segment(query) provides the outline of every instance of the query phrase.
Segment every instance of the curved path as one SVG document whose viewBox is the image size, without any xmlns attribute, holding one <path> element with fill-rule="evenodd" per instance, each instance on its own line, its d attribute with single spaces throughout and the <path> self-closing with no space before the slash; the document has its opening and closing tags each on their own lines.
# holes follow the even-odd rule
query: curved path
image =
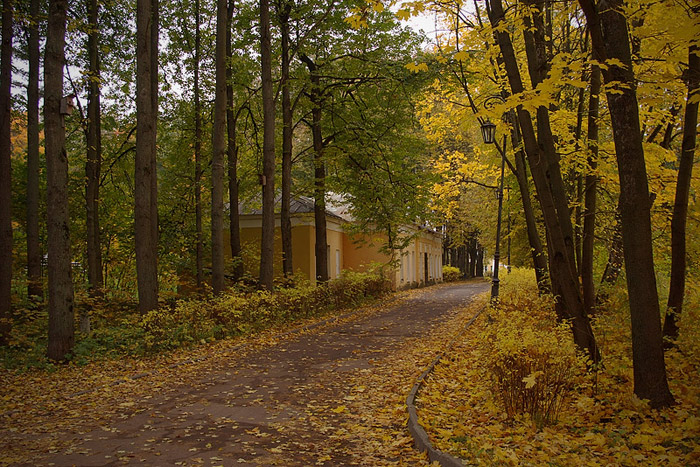
<svg viewBox="0 0 700 467">
<path fill-rule="evenodd" d="M 352 436 L 338 436 L 335 428 L 341 425 L 348 409 L 341 402 L 352 399 L 346 376 L 358 370 L 372 371 L 374 362 L 398 349 L 410 339 L 420 338 L 430 332 L 440 332 L 440 326 L 455 315 L 457 309 L 488 288 L 486 282 L 468 282 L 451 285 L 442 285 L 405 293 L 385 306 L 359 312 L 350 319 L 286 337 L 269 345 L 263 345 L 226 358 L 216 357 L 190 365 L 204 367 L 195 380 L 171 390 L 166 388 L 108 421 L 103 420 L 91 432 L 70 434 L 70 449 L 33 463 L 37 465 L 78 466 L 120 465 L 125 464 L 162 465 L 342 465 L 363 463 L 353 448 Z M 405 375 L 409 381 L 415 375 Z"/>
</svg>

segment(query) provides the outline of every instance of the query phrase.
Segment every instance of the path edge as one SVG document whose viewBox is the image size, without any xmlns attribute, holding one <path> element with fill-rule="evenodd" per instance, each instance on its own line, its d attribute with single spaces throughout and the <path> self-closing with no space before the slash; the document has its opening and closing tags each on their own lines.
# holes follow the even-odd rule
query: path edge
<svg viewBox="0 0 700 467">
<path fill-rule="evenodd" d="M 445 353 L 450 350 L 461 333 L 459 333 L 451 340 L 444 351 L 438 354 L 417 380 L 406 398 L 406 404 L 409 416 L 407 427 L 414 441 L 415 448 L 420 452 L 427 452 L 428 458 L 430 462 L 437 462 L 443 467 L 464 467 L 463 461 L 447 453 L 441 451 L 432 445 L 424 428 L 419 422 L 417 412 L 415 405 L 415 399 L 425 380 L 428 377 Z M 469 321 L 462 330 L 468 329 L 488 306 L 483 306 Z"/>
</svg>

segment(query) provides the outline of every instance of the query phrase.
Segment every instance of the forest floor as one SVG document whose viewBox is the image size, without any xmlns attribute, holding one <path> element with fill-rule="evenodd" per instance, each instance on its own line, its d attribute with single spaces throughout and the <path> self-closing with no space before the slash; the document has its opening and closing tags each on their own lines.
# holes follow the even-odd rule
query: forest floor
<svg viewBox="0 0 700 467">
<path fill-rule="evenodd" d="M 61 369 L 52 374 L 43 373 L 19 375 L 0 372 L 3 394 L 0 398 L 0 465 L 120 465 L 130 463 L 148 465 L 428 465 L 426 456 L 415 451 L 406 427 L 405 397 L 421 372 L 465 326 L 475 308 L 466 306 L 489 287 L 486 281 L 470 281 L 402 292 L 379 304 L 298 332 L 283 334 L 269 333 L 178 351 L 153 359 L 126 359 Z"/>
</svg>

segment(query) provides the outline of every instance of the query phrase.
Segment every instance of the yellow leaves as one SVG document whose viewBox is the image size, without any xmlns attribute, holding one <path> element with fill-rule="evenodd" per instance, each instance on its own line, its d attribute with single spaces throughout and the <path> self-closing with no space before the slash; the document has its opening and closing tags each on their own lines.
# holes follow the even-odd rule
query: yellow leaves
<svg viewBox="0 0 700 467">
<path fill-rule="evenodd" d="M 591 378 L 580 375 L 576 393 L 564 405 L 564 413 L 557 424 L 535 431 L 526 418 L 517 417 L 508 423 L 502 423 L 501 408 L 494 402 L 493 395 L 483 389 L 490 384 L 486 362 L 491 356 L 485 343 L 504 333 L 499 323 L 506 317 L 522 327 L 528 322 L 545 321 L 536 302 L 523 297 L 516 300 L 504 297 L 512 287 L 535 287 L 532 279 L 525 280 L 516 273 L 510 273 L 501 283 L 501 300 L 514 304 L 503 316 L 491 312 L 492 321 L 477 320 L 435 369 L 419 397 L 419 418 L 439 449 L 460 457 L 469 465 L 695 465 L 700 457 L 700 408 L 698 404 L 700 389 L 696 382 L 688 395 L 682 395 L 676 390 L 681 382 L 688 388 L 689 381 L 696 378 L 700 365 L 697 358 L 686 359 L 681 373 L 677 353 L 668 353 L 669 374 L 683 374 L 681 381 L 670 381 L 680 406 L 662 411 L 650 410 L 647 403 L 633 395 L 632 376 L 629 372 L 629 324 L 621 309 L 603 311 L 594 323 L 597 335 L 605 336 L 600 342 L 606 357 L 606 367 Z M 520 380 L 533 392 L 546 376 L 536 370 L 525 374 Z M 504 336 L 504 340 L 515 347 L 517 336 Z M 696 309 L 692 308 L 694 326 L 699 328 Z M 570 339 L 570 330 L 561 336 Z"/>
<path fill-rule="evenodd" d="M 330 411 L 337 414 L 339 414 L 347 411 L 347 407 L 344 405 L 342 405 L 335 408 Z"/>
<path fill-rule="evenodd" d="M 357 9 L 353 9 L 354 14 L 352 14 L 343 20 L 346 22 L 354 29 L 361 29 L 367 27 L 368 23 L 366 17 L 362 12 Z"/>
<path fill-rule="evenodd" d="M 411 15 L 411 14 L 410 10 L 406 9 L 401 9 L 396 12 L 396 15 L 398 19 L 406 21 L 406 20 L 410 19 Z"/>
<path fill-rule="evenodd" d="M 460 51 L 456 53 L 453 56 L 455 60 L 462 61 L 466 61 L 469 57 L 469 53 L 465 51 Z"/>
<path fill-rule="evenodd" d="M 410 71 L 416 73 L 423 71 L 427 72 L 429 69 L 426 63 L 423 62 L 419 63 L 415 63 L 411 62 L 405 65 L 405 67 Z"/>
<path fill-rule="evenodd" d="M 537 377 L 544 374 L 543 371 L 538 370 L 530 374 L 522 379 L 522 381 L 526 383 L 525 388 L 528 389 L 534 387 L 537 381 Z"/>
</svg>

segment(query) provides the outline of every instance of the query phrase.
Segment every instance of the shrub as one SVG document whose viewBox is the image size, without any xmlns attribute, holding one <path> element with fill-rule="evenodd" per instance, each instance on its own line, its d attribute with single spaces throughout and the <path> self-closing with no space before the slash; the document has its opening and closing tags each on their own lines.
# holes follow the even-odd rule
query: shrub
<svg viewBox="0 0 700 467">
<path fill-rule="evenodd" d="M 492 392 L 500 403 L 508 416 L 512 418 L 519 414 L 528 414 L 539 428 L 555 421 L 564 401 L 576 385 L 578 376 L 585 373 L 585 360 L 576 349 L 568 323 L 556 323 L 552 297 L 539 297 L 534 287 L 512 289 L 501 295 L 498 308 L 492 310 L 485 356 L 487 366 L 491 372 Z"/>
<path fill-rule="evenodd" d="M 447 265 L 443 265 L 443 281 L 448 282 L 455 281 L 459 279 L 461 275 L 460 270 L 456 267 L 451 266 Z"/>
<path fill-rule="evenodd" d="M 274 293 L 266 291 L 239 292 L 231 291 L 218 297 L 201 300 L 178 301 L 173 307 L 154 310 L 143 317 L 140 323 L 144 333 L 144 346 L 147 350 L 168 349 L 246 333 L 299 319 L 313 317 L 334 309 L 340 309 L 359 304 L 367 298 L 378 298 L 391 290 L 391 283 L 379 274 L 346 272 L 340 278 L 315 287 L 304 281 L 296 281 L 298 286 L 280 289 Z"/>
</svg>

